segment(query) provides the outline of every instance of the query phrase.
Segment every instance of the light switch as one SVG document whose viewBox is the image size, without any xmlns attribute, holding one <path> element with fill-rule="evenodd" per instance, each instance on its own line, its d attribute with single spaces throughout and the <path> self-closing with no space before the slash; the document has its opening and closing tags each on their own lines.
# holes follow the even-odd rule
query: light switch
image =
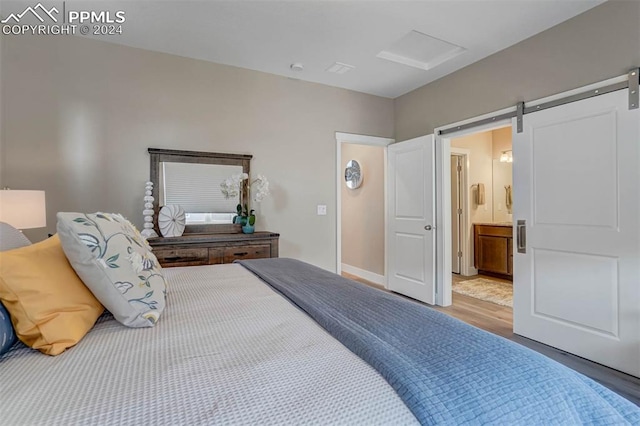
<svg viewBox="0 0 640 426">
<path fill-rule="evenodd" d="M 325 205 L 317 205 L 317 215 L 326 215 L 327 213 L 327 206 Z"/>
</svg>

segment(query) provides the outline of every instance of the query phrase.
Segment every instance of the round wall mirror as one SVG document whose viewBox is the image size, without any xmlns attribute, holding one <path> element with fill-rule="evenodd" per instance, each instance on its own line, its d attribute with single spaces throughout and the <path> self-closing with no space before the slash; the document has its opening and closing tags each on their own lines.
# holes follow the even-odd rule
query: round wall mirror
<svg viewBox="0 0 640 426">
<path fill-rule="evenodd" d="M 347 164 L 345 171 L 345 176 L 346 186 L 351 189 L 355 189 L 359 187 L 362 183 L 363 178 L 361 169 L 359 163 L 355 160 L 350 160 Z"/>
</svg>

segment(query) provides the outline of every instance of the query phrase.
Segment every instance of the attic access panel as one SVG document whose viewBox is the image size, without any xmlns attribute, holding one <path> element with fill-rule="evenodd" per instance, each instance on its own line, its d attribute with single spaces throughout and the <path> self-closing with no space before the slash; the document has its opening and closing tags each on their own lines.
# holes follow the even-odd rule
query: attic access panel
<svg viewBox="0 0 640 426">
<path fill-rule="evenodd" d="M 463 53 L 466 49 L 462 47 L 417 31 L 413 30 L 394 43 L 387 49 L 382 51 L 376 55 L 379 58 L 424 70 L 429 70 Z"/>
</svg>

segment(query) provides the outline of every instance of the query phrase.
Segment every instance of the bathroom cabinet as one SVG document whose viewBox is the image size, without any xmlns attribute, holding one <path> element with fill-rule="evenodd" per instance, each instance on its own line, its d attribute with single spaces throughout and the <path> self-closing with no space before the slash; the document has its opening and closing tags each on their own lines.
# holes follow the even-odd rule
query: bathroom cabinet
<svg viewBox="0 0 640 426">
<path fill-rule="evenodd" d="M 497 276 L 508 279 L 512 279 L 513 273 L 513 229 L 512 224 L 496 224 L 485 223 L 481 224 L 474 224 L 474 264 L 479 273 L 484 274 Z"/>
</svg>

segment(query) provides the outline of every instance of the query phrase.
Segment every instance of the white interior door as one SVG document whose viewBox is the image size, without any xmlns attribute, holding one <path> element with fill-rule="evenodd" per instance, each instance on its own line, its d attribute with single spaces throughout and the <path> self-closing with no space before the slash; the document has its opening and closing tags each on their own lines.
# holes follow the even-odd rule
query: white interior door
<svg viewBox="0 0 640 426">
<path fill-rule="evenodd" d="M 387 236 L 388 258 L 388 289 L 430 304 L 435 304 L 435 204 L 434 139 L 433 135 L 429 135 L 390 145 L 388 149 L 388 219 Z"/>
<path fill-rule="evenodd" d="M 526 241 L 516 238 L 514 252 L 514 332 L 636 376 L 640 376 L 640 135 L 640 110 L 629 110 L 627 89 L 526 115 L 524 119 L 524 132 L 513 134 L 514 176 L 514 226 L 519 219 L 526 221 Z M 519 246 L 526 247 L 526 253 L 518 253 Z M 516 236 L 525 229 L 516 226 Z"/>
</svg>

